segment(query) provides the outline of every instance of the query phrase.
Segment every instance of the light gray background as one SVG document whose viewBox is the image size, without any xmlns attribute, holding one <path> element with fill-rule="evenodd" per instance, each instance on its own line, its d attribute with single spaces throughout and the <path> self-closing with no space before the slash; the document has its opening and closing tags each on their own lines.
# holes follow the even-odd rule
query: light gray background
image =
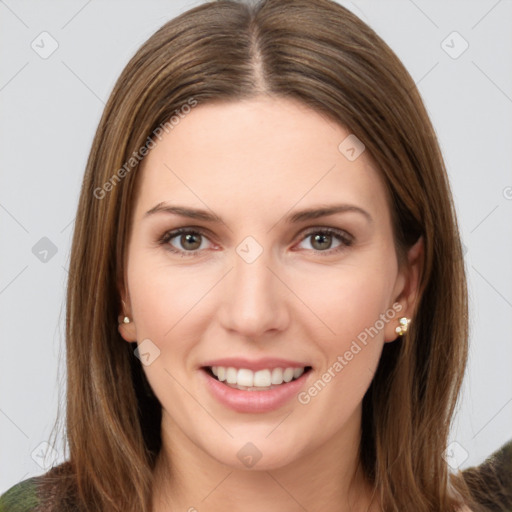
<svg viewBox="0 0 512 512">
<path fill-rule="evenodd" d="M 0 0 L 0 139 L 3 145 L 0 154 L 0 313 L 1 317 L 0 404 L 0 493 L 22 479 L 45 472 L 51 463 L 63 460 L 61 445 L 41 459 L 41 444 L 49 440 L 65 375 L 63 352 L 65 311 L 64 304 L 70 243 L 79 190 L 90 145 L 105 102 L 119 73 L 140 44 L 167 20 L 201 1 L 28 1 Z M 471 305 L 471 351 L 468 374 L 451 438 L 456 443 L 450 456 L 462 468 L 477 464 L 512 437 L 512 171 L 512 4 L 511 0 L 451 1 L 414 0 L 368 1 L 341 2 L 370 24 L 397 53 L 416 81 L 435 126 L 447 164 L 465 246 Z M 42 46 L 40 33 L 46 31 L 58 42 L 58 49 L 45 60 L 31 48 L 32 41 Z M 31 250 L 45 236 L 57 247 L 57 253 L 44 263 Z M 451 33 L 456 30 L 470 47 L 457 58 L 453 58 L 463 47 L 464 41 Z"/>
</svg>

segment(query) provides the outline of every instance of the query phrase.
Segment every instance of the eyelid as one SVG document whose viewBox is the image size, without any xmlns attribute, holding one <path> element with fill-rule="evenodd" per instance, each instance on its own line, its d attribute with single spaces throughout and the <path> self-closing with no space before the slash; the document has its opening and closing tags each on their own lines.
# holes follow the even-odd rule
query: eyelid
<svg viewBox="0 0 512 512">
<path fill-rule="evenodd" d="M 354 242 L 354 237 L 350 233 L 343 229 L 326 226 L 315 226 L 317 227 L 306 228 L 306 231 L 303 236 L 302 240 L 312 234 L 317 233 L 326 233 L 338 236 L 344 239 L 345 242 L 350 243 Z"/>
</svg>

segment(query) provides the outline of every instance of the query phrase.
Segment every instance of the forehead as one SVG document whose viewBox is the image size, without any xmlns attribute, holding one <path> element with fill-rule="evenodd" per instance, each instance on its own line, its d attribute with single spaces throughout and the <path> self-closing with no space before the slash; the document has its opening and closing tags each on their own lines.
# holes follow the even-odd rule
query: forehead
<svg viewBox="0 0 512 512">
<path fill-rule="evenodd" d="M 386 190 L 380 174 L 364 150 L 359 157 L 351 162 L 340 149 L 340 145 L 352 134 L 347 129 L 297 101 L 262 97 L 254 99 L 232 102 L 198 104 L 168 132 L 164 134 L 142 162 L 136 215 L 141 216 L 141 209 L 145 211 L 162 201 L 180 201 L 198 207 L 208 206 L 221 211 L 262 217 L 265 212 L 280 210 L 287 211 L 296 204 L 302 208 L 312 204 L 342 201 L 356 203 L 378 216 L 387 212 Z"/>
</svg>

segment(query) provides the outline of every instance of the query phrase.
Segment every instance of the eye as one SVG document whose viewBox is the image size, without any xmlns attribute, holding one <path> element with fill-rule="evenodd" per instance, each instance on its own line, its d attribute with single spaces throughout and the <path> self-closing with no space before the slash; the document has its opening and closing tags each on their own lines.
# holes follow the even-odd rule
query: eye
<svg viewBox="0 0 512 512">
<path fill-rule="evenodd" d="M 316 228 L 308 232 L 303 239 L 303 241 L 310 239 L 311 241 L 312 250 L 317 252 L 330 254 L 340 252 L 353 243 L 353 237 L 344 231 L 333 228 Z M 333 238 L 339 241 L 339 245 L 332 249 Z"/>
<path fill-rule="evenodd" d="M 200 250 L 204 249 L 203 242 L 206 236 L 202 231 L 196 229 L 186 228 L 178 228 L 178 229 L 164 233 L 164 234 L 157 243 L 166 246 L 166 249 L 174 253 L 178 253 L 183 257 L 197 256 L 200 255 Z M 175 243 L 182 247 L 177 247 L 170 242 L 175 238 L 177 239 Z"/>
</svg>

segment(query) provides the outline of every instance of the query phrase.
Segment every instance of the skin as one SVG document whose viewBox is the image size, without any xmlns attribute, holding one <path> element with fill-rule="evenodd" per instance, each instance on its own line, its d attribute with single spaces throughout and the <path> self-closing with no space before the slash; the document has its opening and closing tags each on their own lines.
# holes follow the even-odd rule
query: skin
<svg viewBox="0 0 512 512">
<path fill-rule="evenodd" d="M 232 511 L 354 511 L 379 510 L 377 497 L 371 502 L 371 491 L 358 466 L 362 399 L 372 380 L 384 343 L 396 340 L 399 316 L 413 316 L 423 252 L 422 239 L 408 251 L 408 264 L 399 269 L 392 231 L 390 211 L 384 183 L 366 151 L 351 163 L 337 148 L 351 132 L 301 103 L 266 96 L 244 101 L 196 106 L 172 131 L 164 135 L 143 161 L 129 241 L 125 285 L 120 291 L 131 322 L 118 327 L 126 341 L 151 340 L 161 353 L 144 371 L 163 408 L 162 430 L 163 446 L 155 471 L 153 512 L 168 510 Z M 241 356 L 255 359 L 268 356 L 308 362 L 313 367 L 303 388 L 309 388 L 348 350 L 358 334 L 374 324 L 395 302 L 403 308 L 307 405 L 294 398 L 276 411 L 255 414 L 234 412 L 216 401 L 199 377 L 200 367 L 207 359 Z M 346 212 L 290 225 L 282 218 L 301 209 L 336 203 L 354 204 L 368 212 L 372 220 L 357 212 Z M 225 223 L 214 223 L 163 213 L 144 215 L 159 202 L 204 209 L 219 215 Z M 235 250 L 248 235 L 253 237 L 264 252 L 250 265 Z M 160 246 L 157 241 L 165 232 L 188 226 L 204 229 L 191 243 L 179 235 Z M 237 452 L 250 441 L 263 455 L 250 470 L 238 459 Z M 315 234 L 329 226 L 352 235 L 351 246 L 333 236 L 315 243 Z M 185 253 L 185 258 L 168 250 L 166 245 Z"/>
</svg>

